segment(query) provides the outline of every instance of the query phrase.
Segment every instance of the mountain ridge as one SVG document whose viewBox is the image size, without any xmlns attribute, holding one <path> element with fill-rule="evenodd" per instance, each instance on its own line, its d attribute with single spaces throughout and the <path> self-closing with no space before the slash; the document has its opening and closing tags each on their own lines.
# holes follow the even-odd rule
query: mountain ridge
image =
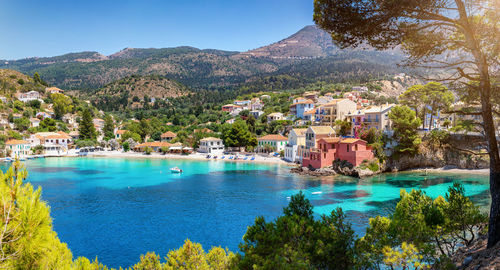
<svg viewBox="0 0 500 270">
<path fill-rule="evenodd" d="M 200 49 L 188 46 L 165 48 L 126 48 L 107 56 L 91 51 L 65 54 L 53 57 L 33 58 L 0 62 L 0 68 L 14 69 L 27 74 L 37 72 L 51 84 L 68 89 L 95 89 L 122 78 L 133 75 L 159 75 L 179 82 L 193 89 L 205 89 L 225 87 L 236 87 L 256 77 L 286 75 L 288 70 L 293 70 L 297 80 L 327 79 L 331 81 L 338 78 L 340 73 L 382 74 L 393 73 L 398 69 L 395 65 L 397 54 L 386 52 L 343 50 L 334 45 L 329 34 L 314 26 L 306 26 L 294 34 L 275 43 L 245 52 L 238 52 L 213 49 Z M 311 69 L 317 69 L 312 61 L 318 61 L 324 68 L 311 72 Z M 349 68 L 344 68 L 341 61 L 348 63 Z M 370 63 L 369 67 L 363 67 L 362 62 Z M 305 77 L 301 74 L 308 74 L 314 77 Z"/>
</svg>

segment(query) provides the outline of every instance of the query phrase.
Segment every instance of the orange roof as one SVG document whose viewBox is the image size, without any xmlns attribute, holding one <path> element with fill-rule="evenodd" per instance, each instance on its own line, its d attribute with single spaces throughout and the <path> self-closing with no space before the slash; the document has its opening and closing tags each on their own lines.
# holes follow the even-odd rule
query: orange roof
<svg viewBox="0 0 500 270">
<path fill-rule="evenodd" d="M 48 87 L 47 89 L 46 87 L 46 91 L 52 91 L 63 92 L 63 90 L 56 87 Z"/>
<path fill-rule="evenodd" d="M 241 106 L 232 104 L 227 104 L 221 107 L 236 107 L 241 108 Z"/>
<path fill-rule="evenodd" d="M 258 138 L 258 140 L 271 141 L 287 141 L 288 139 L 288 138 L 283 136 L 279 134 L 270 134 L 262 137 Z"/>
<path fill-rule="evenodd" d="M 59 134 L 57 135 L 50 135 L 45 137 L 45 139 L 70 139 L 72 138 L 68 135 Z"/>
<path fill-rule="evenodd" d="M 306 112 L 303 113 L 307 115 L 312 115 L 316 113 L 316 109 L 312 109 Z"/>
<path fill-rule="evenodd" d="M 170 143 L 166 142 L 146 142 L 135 146 L 134 148 L 151 147 L 170 147 L 171 145 Z"/>
<path fill-rule="evenodd" d="M 6 143 L 6 145 L 14 145 L 25 144 L 29 144 L 29 142 L 24 140 L 20 140 L 12 139 L 13 140 L 8 140 Z"/>
<path fill-rule="evenodd" d="M 176 134 L 170 131 L 168 131 L 164 133 L 160 136 L 163 137 L 176 137 Z"/>
<path fill-rule="evenodd" d="M 125 133 L 126 132 L 128 131 L 126 130 L 118 130 L 117 129 L 116 134 L 120 134 L 120 135 Z"/>
<path fill-rule="evenodd" d="M 328 138 L 323 138 L 319 140 L 323 140 L 328 143 L 337 143 L 341 141 L 341 138 L 337 137 L 326 137 Z"/>
<path fill-rule="evenodd" d="M 295 106 L 299 104 L 311 104 L 315 103 L 313 101 L 308 99 L 309 100 L 297 102 L 292 104 L 291 106 Z"/>
<path fill-rule="evenodd" d="M 363 141 L 363 140 L 356 138 L 347 138 L 343 140 L 340 142 L 345 143 L 354 143 L 358 141 Z"/>
</svg>

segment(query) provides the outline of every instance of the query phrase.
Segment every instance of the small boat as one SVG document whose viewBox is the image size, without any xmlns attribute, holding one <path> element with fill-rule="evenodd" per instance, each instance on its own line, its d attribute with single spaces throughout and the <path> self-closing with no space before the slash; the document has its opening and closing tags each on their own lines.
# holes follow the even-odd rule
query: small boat
<svg viewBox="0 0 500 270">
<path fill-rule="evenodd" d="M 170 169 L 171 173 L 182 173 L 183 172 L 182 169 L 181 169 L 177 167 L 174 167 Z"/>
<path fill-rule="evenodd" d="M 219 157 L 217 156 L 213 156 L 213 159 L 217 159 Z"/>
<path fill-rule="evenodd" d="M 317 195 L 318 194 L 322 194 L 322 192 L 320 191 L 316 192 L 312 192 L 312 194 Z"/>
<path fill-rule="evenodd" d="M 225 159 L 225 156 L 222 156 L 221 159 Z"/>
<path fill-rule="evenodd" d="M 251 161 L 255 160 L 255 157 L 253 157 L 249 160 L 253 160 Z"/>
<path fill-rule="evenodd" d="M 249 157 L 244 157 L 243 160 L 247 160 L 248 158 Z"/>
<path fill-rule="evenodd" d="M 207 155 L 206 158 L 209 159 L 212 157 L 209 155 Z"/>
</svg>

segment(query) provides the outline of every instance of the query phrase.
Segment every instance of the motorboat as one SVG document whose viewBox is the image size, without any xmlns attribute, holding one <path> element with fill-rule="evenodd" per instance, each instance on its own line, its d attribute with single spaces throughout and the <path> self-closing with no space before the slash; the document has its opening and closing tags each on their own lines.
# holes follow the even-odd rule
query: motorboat
<svg viewBox="0 0 500 270">
<path fill-rule="evenodd" d="M 170 169 L 171 173 L 182 173 L 183 172 L 182 169 L 181 169 L 177 167 L 174 167 Z"/>
</svg>

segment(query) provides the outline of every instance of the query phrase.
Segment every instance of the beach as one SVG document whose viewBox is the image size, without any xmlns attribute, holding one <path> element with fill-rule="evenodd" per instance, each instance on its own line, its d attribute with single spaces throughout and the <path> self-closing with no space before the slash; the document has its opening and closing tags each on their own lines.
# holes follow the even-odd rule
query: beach
<svg viewBox="0 0 500 270">
<path fill-rule="evenodd" d="M 211 159 L 206 158 L 207 154 L 205 153 L 193 153 L 188 155 L 174 154 L 168 154 L 152 153 L 148 155 L 138 152 L 109 151 L 100 151 L 98 152 L 90 152 L 88 157 L 95 157 L 118 158 L 139 158 L 143 159 L 147 158 L 156 159 L 175 159 L 198 160 L 207 160 L 230 162 L 246 162 L 250 163 L 273 164 L 278 164 L 282 165 L 295 166 L 295 164 L 287 162 L 278 157 L 272 157 L 257 155 L 247 156 L 240 154 L 236 156 L 240 158 L 236 160 L 232 159 L 229 159 L 229 157 L 237 155 L 225 155 L 225 159 L 221 159 L 222 156 L 216 159 L 210 158 Z M 65 156 L 72 157 L 76 157 L 79 156 L 75 153 L 70 153 Z M 256 158 L 254 160 L 250 160 L 251 156 Z M 247 157 L 246 161 L 243 159 Z"/>
<path fill-rule="evenodd" d="M 437 168 L 420 168 L 407 170 L 407 171 L 416 172 L 440 173 L 447 173 L 466 174 L 474 174 L 485 175 L 489 175 L 490 171 L 489 169 L 462 169 L 454 167 L 450 167 L 446 166 L 445 167 Z"/>
</svg>

